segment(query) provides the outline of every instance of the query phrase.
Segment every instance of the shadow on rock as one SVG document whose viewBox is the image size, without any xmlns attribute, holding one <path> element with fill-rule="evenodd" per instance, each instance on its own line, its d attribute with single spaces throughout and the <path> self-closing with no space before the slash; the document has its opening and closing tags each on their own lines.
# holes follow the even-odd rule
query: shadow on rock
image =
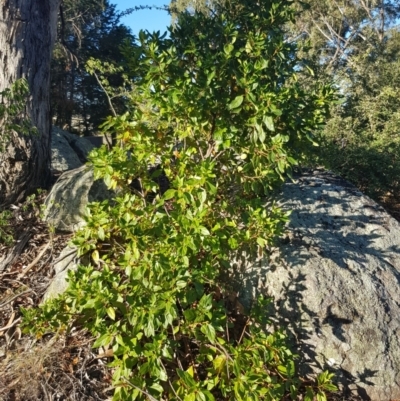
<svg viewBox="0 0 400 401">
<path fill-rule="evenodd" d="M 252 263 L 250 257 L 241 257 L 234 261 L 235 280 L 241 288 L 240 296 L 246 306 L 251 306 L 251 300 L 258 294 L 265 294 L 275 300 L 267 312 L 275 324 L 288 329 L 300 356 L 299 367 L 302 374 L 314 375 L 322 370 L 334 371 L 343 396 L 374 401 L 387 401 L 400 398 L 400 257 L 400 224 L 369 198 L 345 181 L 327 172 L 316 171 L 296 177 L 296 182 L 285 183 L 278 198 L 284 209 L 293 211 L 286 235 L 268 257 Z"/>
</svg>

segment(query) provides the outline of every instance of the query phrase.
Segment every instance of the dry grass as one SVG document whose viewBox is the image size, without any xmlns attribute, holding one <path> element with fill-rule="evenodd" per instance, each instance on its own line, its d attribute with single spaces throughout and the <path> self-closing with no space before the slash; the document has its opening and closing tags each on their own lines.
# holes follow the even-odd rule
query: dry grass
<svg viewBox="0 0 400 401">
<path fill-rule="evenodd" d="M 8 352 L 6 359 L 0 362 L 0 400 L 5 401 L 9 399 L 22 400 L 39 400 L 44 386 L 48 386 L 48 381 L 54 373 L 53 371 L 59 369 L 60 355 L 62 351 L 62 347 L 59 342 L 49 341 L 46 343 L 36 345 L 29 349 L 23 348 L 18 349 Z"/>
<path fill-rule="evenodd" d="M 57 338 L 53 337 L 28 347 L 26 337 L 21 345 L 8 352 L 7 357 L 0 362 L 0 401 L 44 401 L 67 400 L 75 401 L 90 400 L 110 400 L 111 391 L 110 382 L 111 374 L 103 362 L 92 353 L 90 345 L 91 341 L 90 337 L 81 332 L 67 338 Z"/>
</svg>

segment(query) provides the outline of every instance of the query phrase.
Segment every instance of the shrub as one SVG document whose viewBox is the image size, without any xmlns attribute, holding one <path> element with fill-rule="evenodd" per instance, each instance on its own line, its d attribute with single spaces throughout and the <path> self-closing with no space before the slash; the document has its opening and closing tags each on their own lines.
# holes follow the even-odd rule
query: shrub
<svg viewBox="0 0 400 401">
<path fill-rule="evenodd" d="M 230 262 L 234 254 L 243 251 L 260 255 L 282 230 L 288 216 L 265 198 L 312 145 L 311 132 L 323 122 L 333 95 L 330 86 L 319 87 L 309 94 L 302 91 L 296 81 L 295 45 L 285 42 L 282 27 L 292 16 L 289 1 L 258 2 L 249 1 L 227 2 L 224 8 L 217 7 L 211 16 L 183 13 L 168 37 L 141 32 L 139 45 L 133 47 L 125 43 L 124 52 L 135 87 L 131 95 L 131 113 L 107 119 L 102 129 L 116 134 L 119 145 L 109 151 L 105 148 L 93 151 L 91 158 L 96 178 L 102 178 L 117 194 L 113 201 L 92 204 L 88 211 L 87 226 L 76 234 L 74 241 L 81 254 L 90 253 L 92 262 L 71 274 L 69 288 L 63 296 L 44 305 L 40 311 L 24 311 L 27 328 L 38 335 L 57 329 L 67 329 L 72 324 L 84 326 L 97 338 L 93 347 L 109 347 L 113 353 L 115 400 L 153 399 L 190 400 L 277 400 L 290 393 L 294 399 L 300 390 L 305 392 L 305 399 L 325 399 L 324 390 L 333 389 L 328 372 L 320 375 L 316 384 L 305 385 L 296 375 L 294 359 L 282 330 L 267 332 L 264 305 L 268 300 L 260 298 L 251 312 L 246 315 L 232 305 L 229 278 L 232 273 Z"/>
<path fill-rule="evenodd" d="M 33 127 L 30 119 L 25 117 L 24 115 L 26 104 L 26 100 L 29 95 L 29 89 L 27 79 L 18 79 L 10 87 L 0 92 L 0 153 L 4 151 L 10 138 L 11 133 L 15 131 L 26 135 L 30 133 L 37 134 L 37 129 Z"/>
</svg>

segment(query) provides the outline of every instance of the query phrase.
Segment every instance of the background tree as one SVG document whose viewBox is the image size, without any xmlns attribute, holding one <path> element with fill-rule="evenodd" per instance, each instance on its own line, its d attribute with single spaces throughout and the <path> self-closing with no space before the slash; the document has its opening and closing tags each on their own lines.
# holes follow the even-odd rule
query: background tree
<svg viewBox="0 0 400 401">
<path fill-rule="evenodd" d="M 400 37 L 398 23 L 400 15 L 400 1 L 361 0 L 356 2 L 333 0 L 317 1 L 311 0 L 303 3 L 298 3 L 298 13 L 292 28 L 291 38 L 303 44 L 304 48 L 302 56 L 313 69 L 317 78 L 334 81 L 344 97 L 342 104 L 335 107 L 321 138 L 322 144 L 319 150 L 319 162 L 355 183 L 361 190 L 387 206 L 395 216 L 400 217 L 400 182 L 398 178 L 400 174 L 400 147 L 399 89 L 400 70 L 399 66 L 400 46 Z"/>
<path fill-rule="evenodd" d="M 28 193 L 34 189 L 45 185 L 50 177 L 50 104 L 49 100 L 50 66 L 51 54 L 56 37 L 57 17 L 61 0 L 10 0 L 3 4 L 0 10 L 0 92 L 8 88 L 17 80 L 25 77 L 29 86 L 29 96 L 26 100 L 26 106 L 19 117 L 23 119 L 27 117 L 37 129 L 37 135 L 30 134 L 26 135 L 13 131 L 9 133 L 10 138 L 4 151 L 0 153 L 0 207 L 22 199 Z M 0 125 L 1 135 L 5 135 L 4 123 Z"/>
<path fill-rule="evenodd" d="M 95 53 L 106 59 L 120 60 L 116 46 L 110 46 L 110 39 L 119 42 L 131 37 L 128 29 L 118 23 L 119 17 L 107 1 L 99 0 L 66 1 L 56 0 L 27 0 L 20 2 L 10 0 L 3 6 L 0 15 L 0 56 L 2 67 L 0 74 L 0 91 L 4 105 L 0 112 L 3 146 L 7 138 L 6 146 L 0 154 L 0 207 L 22 199 L 30 192 L 39 187 L 45 187 L 50 177 L 50 127 L 51 123 L 50 98 L 50 62 L 57 33 L 57 21 L 60 14 L 58 27 L 60 40 L 57 46 L 53 66 L 52 96 L 55 106 L 53 113 L 60 123 L 64 122 L 71 126 L 71 121 L 75 108 L 86 118 L 85 127 L 99 122 L 99 116 L 95 116 L 94 109 L 102 114 L 105 109 L 104 96 L 88 75 L 83 74 L 83 63 L 90 53 Z M 25 99 L 21 98 L 23 85 L 15 92 L 6 92 L 19 78 L 26 78 L 28 85 L 28 94 Z M 29 121 L 32 128 L 23 136 L 18 121 Z M 12 117 L 12 124 L 6 123 L 5 116 Z M 78 51 L 86 46 L 86 51 L 77 55 Z M 16 116 L 14 105 L 20 110 Z M 94 120 L 88 122 L 89 115 Z M 19 99 L 16 104 L 15 93 Z M 6 131 L 6 127 L 14 127 Z"/>
<path fill-rule="evenodd" d="M 218 5 L 223 5 L 225 0 L 171 0 L 170 5 L 171 12 L 173 19 L 176 19 L 180 12 L 187 11 L 187 10 L 191 11 L 200 12 L 207 14 L 210 10 L 214 8 Z"/>
<path fill-rule="evenodd" d="M 97 128 L 107 115 L 111 114 L 110 106 L 107 100 L 106 95 L 94 76 L 87 73 L 85 68 L 88 60 L 92 58 L 98 59 L 121 67 L 125 64 L 119 47 L 125 41 L 132 42 L 133 37 L 128 28 L 120 23 L 121 13 L 116 12 L 116 7 L 107 1 L 102 1 L 101 8 L 96 0 L 91 2 L 82 1 L 78 2 L 66 1 L 63 8 L 63 17 L 59 24 L 59 32 L 61 39 L 57 44 L 53 55 L 52 68 L 51 94 L 53 107 L 52 113 L 55 124 L 71 131 L 78 131 L 88 133 Z M 120 72 L 108 75 L 109 84 L 114 87 L 122 86 L 122 77 Z M 112 105 L 117 112 L 123 112 L 123 99 L 116 99 Z"/>
<path fill-rule="evenodd" d="M 308 58 L 313 57 L 318 64 L 331 73 L 335 73 L 339 70 L 345 68 L 351 69 L 355 66 L 353 58 L 373 49 L 377 50 L 385 45 L 388 30 L 392 29 L 398 19 L 400 10 L 400 2 L 396 0 L 387 1 L 381 0 L 361 0 L 356 2 L 341 0 L 309 0 L 297 3 L 298 12 L 292 29 L 295 38 L 308 42 L 307 53 Z"/>
<path fill-rule="evenodd" d="M 330 168 L 352 181 L 363 191 L 388 207 L 395 217 L 400 218 L 400 85 L 400 33 L 395 30 L 386 33 L 385 43 L 379 51 L 371 51 L 351 58 L 354 63 L 349 79 L 342 81 L 347 87 L 344 103 L 340 106 L 335 108 L 332 117 L 328 122 L 323 137 L 323 145 L 320 150 L 321 160 Z"/>
</svg>

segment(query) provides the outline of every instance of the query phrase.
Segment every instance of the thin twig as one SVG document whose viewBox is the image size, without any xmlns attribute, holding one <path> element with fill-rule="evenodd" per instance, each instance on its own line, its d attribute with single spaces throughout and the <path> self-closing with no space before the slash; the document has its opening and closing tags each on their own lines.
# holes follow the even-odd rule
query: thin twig
<svg viewBox="0 0 400 401">
<path fill-rule="evenodd" d="M 10 303 L 17 298 L 25 294 L 32 292 L 31 288 L 26 290 L 21 292 L 14 295 L 7 300 L 2 303 L 0 303 L 0 309 L 4 307 L 6 305 Z"/>
<path fill-rule="evenodd" d="M 0 327 L 0 332 L 5 331 L 13 327 L 18 323 L 21 321 L 21 317 L 20 317 L 13 322 L 14 323 L 8 324 L 8 325 L 1 328 Z"/>
<path fill-rule="evenodd" d="M 170 380 L 168 378 L 168 382 L 170 387 L 177 398 L 178 399 L 181 401 L 183 400 L 179 397 L 179 396 L 175 391 L 175 389 L 174 389 L 172 384 Z M 162 361 L 160 359 L 160 363 L 166 372 L 166 369 Z"/>
<path fill-rule="evenodd" d="M 4 330 L 8 329 L 10 326 L 11 328 L 14 321 L 15 315 L 16 313 L 14 309 L 13 312 L 12 312 L 7 324 L 6 323 L 6 328 Z M 0 337 L 4 335 L 4 333 L 0 331 Z"/>
<path fill-rule="evenodd" d="M 201 146 L 198 140 L 196 140 L 196 144 L 202 160 L 203 162 L 205 159 L 204 154 L 203 154 Z"/>
<path fill-rule="evenodd" d="M 48 392 L 45 385 L 41 382 L 40 382 L 43 392 L 45 396 L 46 401 L 52 401 L 52 397 Z"/>
<path fill-rule="evenodd" d="M 165 204 L 164 205 L 164 209 L 166 213 L 169 217 L 171 217 L 167 208 Z"/>
<path fill-rule="evenodd" d="M 230 342 L 229 329 L 228 319 L 226 315 L 226 332 L 227 340 L 228 344 Z"/>
<path fill-rule="evenodd" d="M 31 233 L 30 232 L 26 232 L 17 240 L 16 244 L 8 255 L 4 258 L 0 260 L 0 273 L 4 271 L 12 262 L 21 254 L 25 247 L 31 237 Z"/>
<path fill-rule="evenodd" d="M 133 384 L 124 377 L 121 378 L 130 386 L 136 389 L 141 392 L 141 393 L 145 395 L 152 401 L 159 401 L 150 394 L 147 392 L 141 389 L 135 385 Z"/>
<path fill-rule="evenodd" d="M 51 244 L 51 241 L 48 241 L 47 243 L 40 252 L 34 260 L 17 276 L 17 279 L 20 279 L 26 275 L 39 261 L 47 250 Z"/>
<path fill-rule="evenodd" d="M 61 255 L 53 262 L 53 266 L 54 265 L 75 253 L 77 253 L 77 248 L 75 247 L 70 249 L 72 250 L 61 257 Z"/>
<path fill-rule="evenodd" d="M 102 84 L 99 78 L 98 77 L 98 76 L 94 71 L 93 75 L 94 75 L 97 82 L 102 89 L 104 93 L 106 96 L 109 106 L 114 117 L 117 117 L 117 114 L 112 104 L 111 99 L 108 93 Z"/>
<path fill-rule="evenodd" d="M 245 333 L 245 331 L 250 319 L 248 318 L 244 326 L 240 337 L 238 343 L 240 344 L 242 340 Z"/>
</svg>

